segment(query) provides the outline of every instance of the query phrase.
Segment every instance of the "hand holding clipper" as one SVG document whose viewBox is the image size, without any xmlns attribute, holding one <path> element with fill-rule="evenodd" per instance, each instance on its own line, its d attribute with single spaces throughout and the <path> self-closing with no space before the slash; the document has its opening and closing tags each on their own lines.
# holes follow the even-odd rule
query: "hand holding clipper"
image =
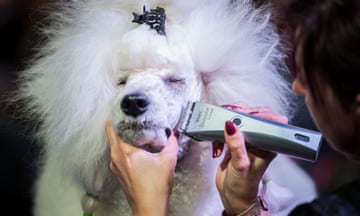
<svg viewBox="0 0 360 216">
<path fill-rule="evenodd" d="M 318 132 L 290 125 L 282 124 L 232 110 L 229 110 L 222 107 L 200 102 L 189 103 L 182 123 L 180 126 L 180 132 L 198 141 L 216 141 L 225 142 L 224 137 L 223 125 L 227 120 L 231 120 L 245 135 L 247 143 L 259 149 L 286 154 L 298 158 L 310 161 L 316 161 L 320 147 L 322 135 Z"/>
</svg>

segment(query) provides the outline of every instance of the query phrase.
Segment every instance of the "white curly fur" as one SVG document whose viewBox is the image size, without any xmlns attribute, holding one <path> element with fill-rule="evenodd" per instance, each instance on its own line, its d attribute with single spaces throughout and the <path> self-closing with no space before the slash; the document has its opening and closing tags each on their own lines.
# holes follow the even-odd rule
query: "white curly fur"
<svg viewBox="0 0 360 216">
<path fill-rule="evenodd" d="M 45 153 L 42 158 L 40 174 L 36 184 L 35 216 L 62 215 L 82 216 L 81 199 L 86 192 L 96 195 L 99 201 L 94 216 L 131 215 L 131 211 L 116 180 L 109 170 L 109 151 L 104 130 L 105 120 L 112 112 L 115 126 L 120 122 L 141 122 L 148 121 L 156 125 L 156 131 L 142 134 L 138 131 L 119 131 L 127 135 L 130 142 L 139 145 L 150 142 L 162 145 L 165 139 L 160 128 L 174 127 L 178 120 L 181 109 L 188 100 L 202 100 L 217 104 L 227 104 L 242 100 L 252 106 L 268 106 L 278 113 L 288 114 L 291 109 L 289 84 L 279 72 L 286 72 L 278 36 L 270 22 L 270 8 L 254 8 L 251 1 L 188 0 L 184 1 L 146 0 L 139 1 L 127 0 L 76 0 L 59 3 L 62 9 L 51 13 L 51 25 L 44 28 L 43 33 L 49 41 L 40 48 L 38 56 L 21 75 L 19 97 L 28 102 L 25 110 L 28 115 L 35 114 L 40 122 L 38 135 L 44 145 Z M 215 172 L 220 159 L 211 159 L 210 143 L 193 143 L 179 162 L 175 175 L 175 183 L 170 203 L 170 215 L 219 215 L 223 208 L 215 187 Z M 295 194 L 288 206 L 276 214 L 286 214 L 294 206 L 315 196 L 315 185 L 302 169 L 285 156 L 279 155 L 270 167 L 268 176 Z M 152 106 L 150 114 L 135 120 L 125 115 L 119 108 L 119 103 L 125 95 L 134 92 L 142 92 L 149 96 Z M 144 4 L 148 10 L 160 6 L 166 10 L 166 36 L 159 35 L 148 26 L 132 23 L 132 12 L 141 13 Z M 267 195 L 268 202 L 278 208 L 275 196 Z M 118 85 L 119 80 L 127 81 L 125 85 Z M 172 82 L 173 77 L 181 82 Z"/>
</svg>

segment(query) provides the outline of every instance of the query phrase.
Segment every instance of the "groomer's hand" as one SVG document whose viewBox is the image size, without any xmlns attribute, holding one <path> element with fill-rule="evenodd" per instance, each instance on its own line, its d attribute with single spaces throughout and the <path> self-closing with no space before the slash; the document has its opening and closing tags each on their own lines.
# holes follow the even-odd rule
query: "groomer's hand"
<svg viewBox="0 0 360 216">
<path fill-rule="evenodd" d="M 122 186 L 128 201 L 133 211 L 133 216 L 140 216 L 144 215 L 149 216 L 154 215 L 158 216 L 167 215 L 168 200 L 172 190 L 174 170 L 177 162 L 178 143 L 176 138 L 173 133 L 169 139 L 167 144 L 161 152 L 157 153 L 151 153 L 126 143 L 118 136 L 113 127 L 110 118 L 106 124 L 106 132 L 108 140 L 110 144 L 111 157 L 110 168 L 113 173 L 117 176 L 119 181 Z"/>
<path fill-rule="evenodd" d="M 226 213 L 230 215 L 235 214 L 240 214 L 245 210 L 253 203 L 257 196 L 259 183 L 264 173 L 271 161 L 275 158 L 276 154 L 269 152 L 260 150 L 246 146 L 244 135 L 230 120 L 225 123 L 225 140 L 228 147 L 223 160 L 218 168 L 216 178 L 216 184 L 224 206 Z M 251 108 L 241 102 L 233 105 L 225 106 L 227 108 L 246 113 L 281 123 L 287 124 L 289 120 L 285 116 L 272 112 L 270 108 L 266 107 L 259 107 Z M 220 143 L 214 143 L 213 146 L 214 151 L 213 156 L 216 157 L 220 156 L 222 151 L 222 147 Z"/>
</svg>

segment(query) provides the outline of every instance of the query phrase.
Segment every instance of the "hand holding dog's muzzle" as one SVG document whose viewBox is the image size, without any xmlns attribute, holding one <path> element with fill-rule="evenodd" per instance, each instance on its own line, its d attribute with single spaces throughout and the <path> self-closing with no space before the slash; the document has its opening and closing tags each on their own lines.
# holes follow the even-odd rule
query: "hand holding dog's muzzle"
<svg viewBox="0 0 360 216">
<path fill-rule="evenodd" d="M 173 180 L 173 176 L 177 160 L 178 145 L 177 140 L 173 134 L 169 137 L 167 145 L 163 148 L 161 152 L 155 153 L 151 153 L 135 146 L 125 143 L 113 128 L 111 120 L 109 119 L 106 124 L 106 132 L 110 148 L 111 156 L 110 169 L 117 177 L 126 195 L 128 201 L 133 211 L 134 215 L 166 215 L 168 201 L 172 188 Z"/>
</svg>

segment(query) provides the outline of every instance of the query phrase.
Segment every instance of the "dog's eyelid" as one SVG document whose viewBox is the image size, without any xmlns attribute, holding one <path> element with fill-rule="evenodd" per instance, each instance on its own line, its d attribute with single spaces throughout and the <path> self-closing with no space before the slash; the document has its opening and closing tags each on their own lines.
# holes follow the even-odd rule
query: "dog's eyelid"
<svg viewBox="0 0 360 216">
<path fill-rule="evenodd" d="M 118 87 L 120 85 L 125 85 L 127 82 L 128 77 L 122 77 L 124 78 L 119 78 L 117 82 Z"/>
<path fill-rule="evenodd" d="M 167 77 L 166 80 L 167 82 L 174 83 L 184 82 L 185 80 L 185 78 L 181 77 L 171 76 L 173 77 Z"/>
</svg>

